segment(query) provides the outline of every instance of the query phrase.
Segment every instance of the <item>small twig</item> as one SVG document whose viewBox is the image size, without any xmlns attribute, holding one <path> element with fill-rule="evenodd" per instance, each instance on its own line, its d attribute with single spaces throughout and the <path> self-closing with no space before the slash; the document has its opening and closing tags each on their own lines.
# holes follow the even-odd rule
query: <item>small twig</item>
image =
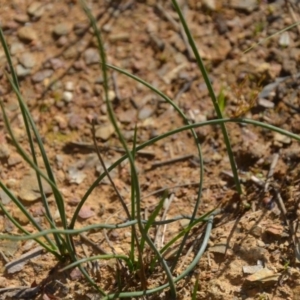
<svg viewBox="0 0 300 300">
<path fill-rule="evenodd" d="M 35 257 L 39 256 L 44 252 L 44 248 L 42 247 L 38 247 L 22 255 L 18 258 L 10 262 L 5 265 L 5 269 L 8 270 L 16 265 L 23 263 L 25 263 L 29 260 Z"/>
<path fill-rule="evenodd" d="M 81 239 L 89 244 L 98 252 L 105 255 L 108 254 L 104 249 L 97 244 L 92 241 L 83 233 L 81 233 L 80 236 Z"/>
<path fill-rule="evenodd" d="M 190 60 L 194 59 L 194 54 L 189 42 L 186 34 L 183 27 L 181 25 L 180 27 L 180 31 L 181 35 L 186 47 L 187 51 L 188 59 Z M 183 10 L 183 14 L 185 17 L 187 9 L 187 5 L 184 5 Z"/>
<path fill-rule="evenodd" d="M 196 76 L 194 77 L 183 84 L 182 88 L 180 89 L 174 98 L 173 102 L 177 103 L 180 98 L 185 92 L 189 90 L 194 80 L 197 79 L 198 76 Z"/>
<path fill-rule="evenodd" d="M 175 158 L 172 159 L 159 162 L 156 162 L 152 163 L 151 168 L 154 168 L 162 166 L 169 164 L 175 163 L 176 162 L 181 161 L 192 158 L 193 157 L 195 156 L 193 154 L 189 154 L 187 155 L 186 155 Z"/>
<path fill-rule="evenodd" d="M 86 257 L 89 257 L 89 254 L 86 248 L 86 245 L 85 244 L 81 244 L 83 251 Z M 89 260 L 87 263 L 88 266 L 90 270 L 91 268 L 92 270 L 92 264 Z"/>
<path fill-rule="evenodd" d="M 275 153 L 273 156 L 272 162 L 270 166 L 270 167 L 265 184 L 264 188 L 264 192 L 267 192 L 268 190 L 268 189 L 271 179 L 273 176 L 275 169 L 276 166 L 278 162 L 279 157 L 279 153 Z"/>
<path fill-rule="evenodd" d="M 81 142 L 68 142 L 66 146 L 78 147 L 86 149 L 94 150 L 99 149 L 99 151 L 111 150 L 122 153 L 126 153 L 126 152 L 123 148 L 115 147 L 102 146 L 98 145 L 96 146 L 93 144 Z M 138 155 L 142 155 L 145 156 L 154 157 L 155 156 L 155 152 L 151 151 L 141 150 L 135 153 Z"/>
<path fill-rule="evenodd" d="M 118 73 L 114 72 L 113 71 L 112 76 L 113 85 L 116 97 L 118 101 L 121 101 L 121 97 L 120 92 L 118 87 L 117 78 L 117 74 Z"/>
<path fill-rule="evenodd" d="M 180 30 L 180 26 L 168 12 L 166 9 L 165 10 L 159 2 L 158 4 L 157 2 L 156 7 L 158 10 L 165 18 L 166 19 L 170 22 L 174 30 L 178 32 Z"/>
<path fill-rule="evenodd" d="M 286 1 L 286 4 L 288 8 L 288 10 L 292 18 L 294 23 L 298 23 L 300 21 L 299 20 L 296 16 L 294 12 L 293 8 L 290 1 Z M 300 35 L 300 25 L 298 24 L 297 27 L 298 32 Z"/>
<path fill-rule="evenodd" d="M 167 187 L 161 188 L 157 190 L 142 197 L 140 198 L 143 199 L 144 199 L 157 194 L 165 192 L 167 190 L 173 190 L 177 188 L 183 187 L 194 186 L 199 186 L 199 182 L 193 182 L 185 184 L 184 184 L 172 186 L 171 187 Z"/>
<path fill-rule="evenodd" d="M 155 244 L 157 245 L 158 249 L 161 249 L 163 245 L 164 236 L 166 229 L 167 224 L 164 224 L 163 227 L 163 232 L 161 235 L 161 227 L 158 227 L 157 231 L 155 236 L 154 243 Z M 171 203 L 173 200 L 175 195 L 173 194 L 172 193 L 170 197 L 165 199 L 164 208 L 164 212 L 161 218 L 161 222 L 162 221 L 166 220 L 167 213 L 171 204 Z M 160 245 L 158 241 L 158 240 L 161 236 L 161 238 Z"/>
<path fill-rule="evenodd" d="M 1 250 L 0 249 L 0 254 L 5 262 L 8 263 L 9 263 L 9 260 Z"/>
</svg>

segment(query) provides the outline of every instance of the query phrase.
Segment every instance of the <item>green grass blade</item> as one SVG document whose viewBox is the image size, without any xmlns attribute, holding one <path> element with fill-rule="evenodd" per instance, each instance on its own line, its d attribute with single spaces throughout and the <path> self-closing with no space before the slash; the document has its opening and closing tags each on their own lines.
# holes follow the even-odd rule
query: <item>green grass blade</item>
<svg viewBox="0 0 300 300">
<path fill-rule="evenodd" d="M 179 17 L 191 47 L 195 56 L 197 64 L 201 72 L 205 82 L 216 113 L 218 118 L 222 120 L 222 114 L 220 109 L 212 86 L 205 67 L 202 60 L 188 26 L 179 6 L 176 0 L 171 0 Z M 238 173 L 235 163 L 231 146 L 227 131 L 225 124 L 221 124 L 221 128 L 225 144 L 226 144 L 227 151 L 231 166 L 237 191 L 240 194 L 242 194 L 242 191 L 239 180 Z"/>
</svg>

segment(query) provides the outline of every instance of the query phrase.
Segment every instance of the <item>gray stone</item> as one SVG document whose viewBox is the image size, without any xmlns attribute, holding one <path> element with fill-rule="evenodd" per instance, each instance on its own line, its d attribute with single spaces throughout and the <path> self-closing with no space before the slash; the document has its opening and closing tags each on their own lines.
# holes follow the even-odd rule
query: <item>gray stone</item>
<svg viewBox="0 0 300 300">
<path fill-rule="evenodd" d="M 6 205 L 10 203 L 11 202 L 11 198 L 6 194 L 4 190 L 1 189 L 0 192 L 0 198 L 2 202 L 3 205 Z"/>
<path fill-rule="evenodd" d="M 251 12 L 258 8 L 258 1 L 256 0 L 231 0 L 230 2 L 230 6 L 235 9 L 246 11 L 250 13 Z"/>
<path fill-rule="evenodd" d="M 58 24 L 54 27 L 53 32 L 55 35 L 60 36 L 66 35 L 70 33 L 72 29 L 72 24 L 67 22 L 63 22 Z"/>
<path fill-rule="evenodd" d="M 46 78 L 50 77 L 53 73 L 53 70 L 49 69 L 45 69 L 45 70 L 40 71 L 36 73 L 32 76 L 32 80 L 35 84 L 36 83 L 43 81 Z"/>
<path fill-rule="evenodd" d="M 23 51 L 25 50 L 23 49 L 25 49 L 23 44 L 18 42 L 15 42 L 11 44 L 10 49 L 10 54 L 13 55 L 14 55 Z"/>
<path fill-rule="evenodd" d="M 0 159 L 4 159 L 8 158 L 10 154 L 10 150 L 8 146 L 6 145 L 8 144 L 2 144 L 0 148 Z"/>
<path fill-rule="evenodd" d="M 24 77 L 30 74 L 31 72 L 31 70 L 23 67 L 21 64 L 18 64 L 16 67 L 16 72 L 18 77 Z"/>
<path fill-rule="evenodd" d="M 99 63 L 100 59 L 99 54 L 97 49 L 93 48 L 89 48 L 84 52 L 83 56 L 84 56 L 85 63 L 88 65 L 92 64 Z"/>
<path fill-rule="evenodd" d="M 144 106 L 146 107 L 144 107 L 140 110 L 138 114 L 138 118 L 141 120 L 143 120 L 151 116 L 152 115 L 154 111 L 152 107 Z"/>
<path fill-rule="evenodd" d="M 19 58 L 19 61 L 25 68 L 29 69 L 34 67 L 36 63 L 36 61 L 35 57 L 32 53 L 26 52 L 24 53 L 22 53 Z"/>
</svg>

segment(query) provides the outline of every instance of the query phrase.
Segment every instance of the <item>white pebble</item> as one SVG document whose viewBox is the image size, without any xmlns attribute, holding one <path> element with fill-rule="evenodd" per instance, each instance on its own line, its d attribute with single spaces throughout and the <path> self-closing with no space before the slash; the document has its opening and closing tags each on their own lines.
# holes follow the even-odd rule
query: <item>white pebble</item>
<svg viewBox="0 0 300 300">
<path fill-rule="evenodd" d="M 73 97 L 73 93 L 69 91 L 65 91 L 64 90 L 63 95 L 62 99 L 67 102 L 68 102 L 72 101 Z"/>
<path fill-rule="evenodd" d="M 67 82 L 66 82 L 65 86 L 65 90 L 68 91 L 73 91 L 74 89 L 74 82 L 70 81 L 69 81 Z"/>
</svg>

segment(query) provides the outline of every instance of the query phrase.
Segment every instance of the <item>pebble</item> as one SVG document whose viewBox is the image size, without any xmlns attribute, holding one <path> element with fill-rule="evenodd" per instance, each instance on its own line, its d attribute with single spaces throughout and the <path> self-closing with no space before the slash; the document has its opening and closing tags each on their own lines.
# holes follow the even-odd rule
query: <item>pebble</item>
<svg viewBox="0 0 300 300">
<path fill-rule="evenodd" d="M 64 67 L 65 64 L 64 61 L 58 58 L 51 58 L 49 61 L 53 70 L 56 70 L 60 68 Z"/>
<path fill-rule="evenodd" d="M 43 3 L 39 2 L 33 2 L 28 6 L 27 11 L 27 13 L 32 17 L 36 18 L 40 18 L 44 13 L 44 7 Z"/>
<path fill-rule="evenodd" d="M 8 166 L 13 166 L 18 164 L 22 162 L 22 160 L 21 156 L 17 153 L 12 153 L 9 158 L 8 161 Z"/>
<path fill-rule="evenodd" d="M 77 281 L 81 279 L 82 277 L 82 273 L 78 268 L 77 266 L 76 268 L 75 268 L 70 272 L 69 277 L 70 275 L 71 280 L 75 281 L 75 280 Z"/>
<path fill-rule="evenodd" d="M 23 53 L 22 53 L 19 58 L 19 62 L 26 68 L 29 69 L 33 68 L 36 64 L 36 60 L 35 56 L 31 53 L 27 52 Z"/>
<path fill-rule="evenodd" d="M 67 124 L 66 120 L 63 116 L 57 115 L 54 118 L 54 119 L 58 125 L 61 130 L 63 130 L 67 128 Z"/>
<path fill-rule="evenodd" d="M 65 36 L 60 36 L 56 41 L 56 43 L 58 47 L 62 47 L 66 45 L 66 43 L 67 45 L 69 41 L 67 37 Z"/>
<path fill-rule="evenodd" d="M 18 64 L 16 67 L 16 72 L 18 77 L 24 77 L 30 74 L 31 72 L 31 70 L 23 67 L 21 64 Z"/>
<path fill-rule="evenodd" d="M 74 82 L 70 81 L 69 81 L 65 83 L 65 89 L 66 91 L 70 91 L 70 92 L 74 91 Z"/>
<path fill-rule="evenodd" d="M 215 11 L 216 9 L 216 5 L 215 0 L 203 0 L 203 5 L 210 10 Z"/>
<path fill-rule="evenodd" d="M 36 73 L 32 76 L 32 80 L 34 83 L 38 83 L 42 81 L 46 78 L 50 77 L 53 73 L 53 70 L 49 69 L 45 69 L 45 70 L 40 71 Z"/>
<path fill-rule="evenodd" d="M 57 24 L 54 28 L 53 31 L 53 33 L 57 36 L 62 36 L 66 35 L 70 33 L 72 29 L 72 23 L 65 22 Z"/>
<path fill-rule="evenodd" d="M 118 120 L 122 123 L 130 123 L 135 121 L 137 113 L 135 109 L 130 109 L 128 110 L 122 110 L 118 115 Z"/>
<path fill-rule="evenodd" d="M 83 182 L 86 177 L 86 174 L 83 172 L 78 170 L 76 166 L 72 166 L 68 168 L 68 173 L 69 181 L 70 183 L 74 183 L 79 184 Z"/>
<path fill-rule="evenodd" d="M 99 138 L 105 141 L 109 139 L 112 135 L 114 132 L 114 128 L 112 124 L 108 123 L 109 124 L 103 124 L 97 127 L 96 130 L 95 134 L 96 138 Z"/>
<path fill-rule="evenodd" d="M 274 140 L 277 142 L 288 145 L 289 144 L 291 143 L 291 138 L 289 137 L 276 132 L 274 134 Z"/>
<path fill-rule="evenodd" d="M 14 17 L 14 21 L 18 22 L 19 23 L 24 24 L 28 22 L 29 20 L 28 15 L 24 14 L 16 14 Z"/>
<path fill-rule="evenodd" d="M 79 129 L 83 122 L 82 117 L 81 119 L 80 115 L 73 114 L 69 116 L 69 118 L 68 125 L 70 129 L 74 130 Z"/>
<path fill-rule="evenodd" d="M 8 146 L 6 145 L 8 144 L 2 144 L 0 148 L 0 159 L 4 159 L 8 158 L 10 154 L 10 150 Z"/>
<path fill-rule="evenodd" d="M 97 49 L 93 48 L 89 48 L 84 52 L 83 56 L 86 64 L 88 65 L 92 64 L 99 63 L 100 59 L 99 54 Z"/>
<path fill-rule="evenodd" d="M 250 13 L 251 12 L 258 8 L 258 4 L 257 0 L 234 0 L 230 1 L 230 6 L 235 9 L 242 10 Z"/>
<path fill-rule="evenodd" d="M 149 106 L 146 106 L 144 107 L 140 110 L 138 114 L 138 118 L 141 120 L 143 120 L 150 117 L 154 112 L 154 109 L 153 108 Z"/>
<path fill-rule="evenodd" d="M 64 91 L 63 94 L 62 99 L 66 102 L 71 102 L 73 99 L 73 93 L 69 91 Z"/>
<path fill-rule="evenodd" d="M 38 39 L 38 37 L 37 33 L 33 28 L 26 26 L 24 26 L 19 29 L 17 33 L 19 38 L 27 42 L 31 42 Z"/>
<path fill-rule="evenodd" d="M 39 190 L 38 183 L 36 177 L 35 171 L 30 171 L 30 173 L 25 175 L 20 182 L 20 186 L 21 186 L 19 195 L 22 200 L 29 201 L 34 201 L 40 198 L 41 196 Z M 42 178 L 42 183 L 44 190 L 45 194 L 51 194 L 52 192 L 51 186 L 43 179 Z"/>
<path fill-rule="evenodd" d="M 2 202 L 3 205 L 6 205 L 10 203 L 11 202 L 11 198 L 6 194 L 4 190 L 1 189 L 0 192 L 0 198 Z"/>
<path fill-rule="evenodd" d="M 290 45 L 290 36 L 288 31 L 283 32 L 280 36 L 279 41 L 279 45 L 283 47 L 286 47 Z"/>
<path fill-rule="evenodd" d="M 13 42 L 15 43 L 12 43 L 10 47 L 10 51 L 11 55 L 14 55 L 23 51 L 25 50 L 23 49 L 25 49 L 23 44 L 18 42 Z"/>
<path fill-rule="evenodd" d="M 95 215 L 95 214 L 91 209 L 89 206 L 85 206 L 85 204 L 81 209 L 78 215 L 81 219 L 87 219 Z"/>
<path fill-rule="evenodd" d="M 13 212 L 13 216 L 21 225 L 25 225 L 29 223 L 29 219 L 25 216 L 21 210 L 17 209 L 14 211 Z"/>
</svg>

